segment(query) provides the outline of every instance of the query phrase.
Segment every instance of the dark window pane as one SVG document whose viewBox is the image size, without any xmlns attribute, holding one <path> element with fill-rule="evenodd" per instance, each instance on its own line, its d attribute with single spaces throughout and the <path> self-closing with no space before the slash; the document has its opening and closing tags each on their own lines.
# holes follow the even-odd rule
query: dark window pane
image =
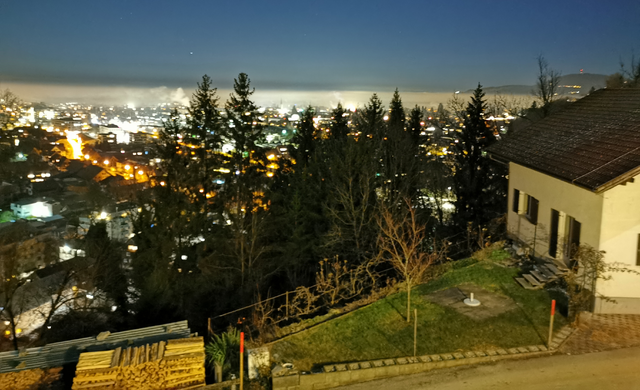
<svg viewBox="0 0 640 390">
<path fill-rule="evenodd" d="M 551 209 L 551 225 L 550 229 L 549 250 L 549 255 L 554 258 L 556 257 L 557 253 L 558 236 L 559 214 L 558 210 Z"/>
</svg>

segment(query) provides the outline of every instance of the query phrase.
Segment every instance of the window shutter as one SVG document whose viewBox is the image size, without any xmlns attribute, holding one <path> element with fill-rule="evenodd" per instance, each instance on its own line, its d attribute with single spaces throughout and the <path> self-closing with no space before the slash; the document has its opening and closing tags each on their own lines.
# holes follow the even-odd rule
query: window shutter
<svg viewBox="0 0 640 390">
<path fill-rule="evenodd" d="M 532 224 L 537 225 L 538 215 L 538 206 L 539 202 L 536 198 L 529 196 L 526 197 L 528 198 L 527 205 L 527 212 L 526 214 L 527 218 Z"/>
<path fill-rule="evenodd" d="M 513 196 L 513 201 L 512 206 L 513 204 L 513 212 L 518 213 L 519 211 L 519 202 L 520 192 L 518 189 L 514 189 Z"/>
<path fill-rule="evenodd" d="M 551 209 L 551 225 L 550 229 L 549 250 L 549 255 L 554 258 L 557 256 L 558 233 L 559 223 L 559 213 L 557 210 Z M 639 254 L 640 252 L 640 246 L 639 247 Z M 640 245 L 640 239 L 638 244 Z"/>
</svg>

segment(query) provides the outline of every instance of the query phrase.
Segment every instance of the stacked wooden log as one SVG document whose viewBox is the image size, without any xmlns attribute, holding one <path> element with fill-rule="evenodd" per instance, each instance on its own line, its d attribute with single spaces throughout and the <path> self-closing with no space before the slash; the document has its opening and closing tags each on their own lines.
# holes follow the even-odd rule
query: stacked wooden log
<svg viewBox="0 0 640 390">
<path fill-rule="evenodd" d="M 204 341 L 201 336 L 196 338 L 192 338 L 173 340 L 169 340 L 166 347 L 163 361 L 165 364 L 164 369 L 167 373 L 166 380 L 166 387 L 183 389 L 188 388 L 196 388 L 205 384 L 205 371 L 204 364 L 205 358 Z"/>
<path fill-rule="evenodd" d="M 62 368 L 54 368 L 45 370 L 40 369 L 36 369 L 0 374 L 0 389 L 7 390 L 24 390 L 36 388 L 42 384 L 49 384 L 59 379 L 59 374 Z"/>
<path fill-rule="evenodd" d="M 136 347 L 131 347 L 124 349 L 118 348 L 111 351 L 82 353 L 78 363 L 74 380 L 73 390 L 90 389 L 148 389 L 152 390 L 161 389 L 188 389 L 203 386 L 205 382 L 204 359 L 205 361 L 203 337 L 174 340 Z"/>
</svg>

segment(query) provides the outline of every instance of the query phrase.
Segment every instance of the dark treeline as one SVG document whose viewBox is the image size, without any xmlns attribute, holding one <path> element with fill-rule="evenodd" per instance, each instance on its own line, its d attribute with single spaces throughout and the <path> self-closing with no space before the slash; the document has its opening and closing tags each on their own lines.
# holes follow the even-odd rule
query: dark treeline
<svg viewBox="0 0 640 390">
<path fill-rule="evenodd" d="M 428 227 L 424 250 L 429 251 L 435 239 L 452 242 L 451 256 L 459 257 L 478 248 L 478 237 L 504 210 L 505 188 L 504 169 L 484 156 L 482 149 L 495 141 L 494 130 L 484 119 L 486 104 L 480 86 L 460 116 L 441 108 L 437 118 L 429 117 L 423 107 L 405 108 L 397 90 L 387 109 L 375 93 L 361 109 L 353 113 L 339 105 L 333 110 L 330 126 L 323 130 L 314 124 L 314 108 L 304 109 L 288 149 L 290 157 L 273 158 L 264 147 L 264 120 L 252 99 L 253 89 L 246 74 L 240 74 L 234 84 L 234 91 L 223 107 L 209 77 L 204 76 L 192 98 L 186 124 L 180 122 L 177 113 L 167 123 L 156 145 L 158 157 L 162 159 L 154 186 L 142 196 L 133 239 L 137 248 L 130 265 L 131 296 L 129 317 L 137 326 L 187 318 L 194 329 L 203 331 L 209 318 L 282 292 L 314 284 L 320 261 L 327 258 L 338 258 L 353 268 L 379 257 L 379 219 L 382 210 L 399 210 L 412 204 L 420 223 Z M 434 136 L 426 129 L 433 123 L 446 126 L 452 138 Z M 226 326 L 230 318 L 213 321 L 218 328 Z M 233 145 L 232 151 L 222 153 L 224 143 Z"/>
<path fill-rule="evenodd" d="M 96 286 L 105 293 L 109 306 L 97 316 L 79 311 L 51 320 L 56 330 L 61 323 L 79 337 L 104 326 L 116 330 L 188 319 L 193 330 L 205 334 L 209 317 L 215 331 L 252 319 L 250 310 L 223 317 L 218 316 L 268 297 L 319 283 L 330 289 L 331 269 L 360 274 L 385 270 L 384 278 L 408 279 L 391 266 L 390 243 L 401 242 L 403 238 L 386 236 L 384 231 L 404 231 L 400 225 L 410 215 L 412 224 L 420 230 L 420 242 L 413 241 L 414 247 L 440 261 L 462 258 L 501 234 L 506 197 L 506 167 L 490 160 L 482 150 L 499 139 L 499 132 L 485 117 L 489 110 L 480 85 L 469 102 L 453 102 L 446 108 L 404 107 L 398 90 L 386 106 L 375 93 L 364 106 L 352 112 L 339 105 L 331 111 L 331 119 L 321 124 L 314 121 L 318 114 L 312 106 L 302 110 L 294 133 L 286 147 L 286 154 L 267 145 L 265 132 L 268 121 L 252 99 L 254 91 L 246 74 L 240 74 L 228 99 L 222 102 L 209 77 L 204 76 L 191 100 L 186 118 L 174 112 L 155 142 L 156 174 L 149 189 L 141 193 L 131 243 L 138 249 L 124 257 L 99 225 L 92 228 L 87 249 L 96 262 Z M 51 340 L 65 337 L 51 333 Z"/>
</svg>

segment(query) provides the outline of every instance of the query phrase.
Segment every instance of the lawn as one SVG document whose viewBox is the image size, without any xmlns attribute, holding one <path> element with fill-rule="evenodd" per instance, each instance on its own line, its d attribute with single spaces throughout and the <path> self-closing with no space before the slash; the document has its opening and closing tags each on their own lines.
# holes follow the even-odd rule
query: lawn
<svg viewBox="0 0 640 390">
<path fill-rule="evenodd" d="M 548 333 L 549 312 L 551 299 L 546 291 L 540 290 L 536 291 L 524 290 L 513 279 L 518 273 L 518 269 L 505 267 L 497 263 L 506 255 L 501 251 L 496 251 L 489 260 L 481 261 L 469 259 L 456 262 L 452 268 L 437 279 L 412 289 L 412 308 L 418 309 L 418 355 L 495 348 L 509 348 L 521 346 L 545 344 Z M 275 360 L 281 362 L 292 362 L 298 369 L 307 370 L 329 363 L 360 361 L 413 355 L 413 322 L 407 323 L 404 315 L 406 311 L 406 293 L 397 293 L 338 318 L 320 324 L 300 333 L 282 339 L 273 343 L 271 351 Z M 431 303 L 423 297 L 427 294 L 463 284 L 470 283 L 484 289 L 512 299 L 518 305 L 514 309 L 484 320 L 475 320 L 449 307 Z M 556 315 L 555 329 L 559 328 L 567 322 L 562 316 Z"/>
</svg>

